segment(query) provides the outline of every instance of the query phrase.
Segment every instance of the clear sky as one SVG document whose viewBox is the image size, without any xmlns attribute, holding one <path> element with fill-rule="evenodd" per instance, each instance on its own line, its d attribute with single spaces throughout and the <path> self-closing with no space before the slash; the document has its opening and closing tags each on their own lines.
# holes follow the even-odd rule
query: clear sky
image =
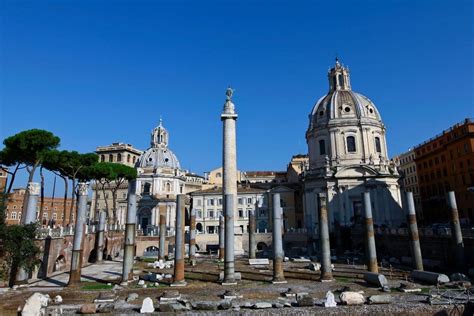
<svg viewBox="0 0 474 316">
<path fill-rule="evenodd" d="M 235 88 L 234 101 L 239 116 L 237 129 L 238 145 L 238 168 L 242 170 L 284 170 L 292 155 L 306 152 L 305 132 L 308 124 L 308 115 L 316 101 L 328 91 L 327 71 L 333 64 L 336 55 L 351 68 L 352 89 L 369 97 L 377 106 L 385 123 L 390 156 L 400 153 L 468 117 L 474 117 L 473 88 L 473 24 L 473 1 L 412 1 L 183 1 L 24 1 L 0 0 L 1 31 L 0 62 L 1 139 L 25 129 L 36 128 L 48 129 L 61 137 L 61 148 L 85 152 L 94 151 L 96 146 L 119 142 L 130 143 L 141 149 L 148 149 L 151 130 L 157 125 L 161 115 L 170 133 L 170 145 L 184 168 L 201 174 L 221 165 L 222 136 L 220 116 L 228 84 Z"/>
</svg>

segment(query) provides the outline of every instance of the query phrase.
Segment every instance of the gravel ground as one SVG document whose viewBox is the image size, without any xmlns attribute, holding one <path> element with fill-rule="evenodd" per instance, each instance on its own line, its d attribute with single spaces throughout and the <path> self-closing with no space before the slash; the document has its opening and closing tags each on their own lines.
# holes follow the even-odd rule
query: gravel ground
<svg viewBox="0 0 474 316">
<path fill-rule="evenodd" d="M 319 273 L 307 270 L 308 280 L 305 273 L 287 279 L 288 283 L 284 284 L 273 285 L 267 281 L 272 270 L 267 268 L 255 268 L 248 266 L 244 260 L 237 261 L 236 271 L 243 271 L 244 279 L 235 286 L 225 287 L 216 282 L 218 273 L 222 266 L 211 260 L 203 260 L 195 267 L 186 266 L 186 274 L 188 285 L 182 288 L 172 288 L 179 291 L 183 298 L 191 302 L 206 301 L 222 301 L 221 295 L 229 288 L 236 290 L 243 297 L 234 301 L 234 305 L 239 304 L 262 302 L 276 303 L 282 300 L 281 293 L 290 288 L 297 292 L 306 292 L 315 299 L 316 304 L 321 304 L 328 290 L 335 292 L 336 300 L 338 296 L 337 290 L 347 286 L 354 291 L 364 291 L 365 298 L 375 294 L 386 294 L 375 288 L 367 287 L 364 281 L 358 278 L 342 277 L 336 276 L 335 282 L 323 283 L 313 280 Z M 383 305 L 339 306 L 332 308 L 326 308 L 316 305 L 312 307 L 290 307 L 255 310 L 241 307 L 239 311 L 201 312 L 196 311 L 180 313 L 184 315 L 208 315 L 217 313 L 221 315 L 378 315 L 421 315 L 450 314 L 455 309 L 455 305 L 430 305 L 425 302 L 430 286 L 420 285 L 424 294 L 413 294 L 403 293 L 393 289 L 390 294 L 394 300 L 392 304 Z M 17 308 L 35 291 L 49 294 L 51 298 L 57 295 L 61 295 L 63 299 L 61 306 L 50 305 L 49 309 L 59 307 L 63 309 L 64 315 L 74 315 L 83 303 L 91 303 L 102 292 L 109 292 L 113 290 L 89 290 L 64 288 L 38 287 L 31 287 L 0 293 L 0 315 L 16 315 Z M 166 290 L 170 289 L 166 280 L 156 287 L 141 288 L 134 283 L 126 287 L 121 287 L 114 291 L 118 299 L 113 315 L 121 315 L 137 314 L 142 301 L 146 296 L 153 299 L 156 307 L 158 307 L 158 297 Z M 142 275 L 149 271 L 164 273 L 172 273 L 172 269 L 160 271 L 148 268 L 145 262 L 138 262 L 135 267 Z M 287 262 L 284 267 L 289 271 L 301 271 L 305 264 Z M 123 300 L 131 293 L 137 293 L 140 297 L 129 304 Z M 390 286 L 396 288 L 403 279 L 389 279 Z M 336 270 L 350 271 L 351 266 L 336 266 Z M 355 271 L 354 275 L 360 274 L 360 271 Z M 118 279 L 111 282 L 118 283 Z M 465 308 L 461 306 L 461 311 Z"/>
</svg>

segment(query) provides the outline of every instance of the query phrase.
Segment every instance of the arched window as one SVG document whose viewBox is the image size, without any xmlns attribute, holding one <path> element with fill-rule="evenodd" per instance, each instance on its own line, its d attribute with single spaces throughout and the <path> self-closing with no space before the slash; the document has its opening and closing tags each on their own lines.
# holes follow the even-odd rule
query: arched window
<svg viewBox="0 0 474 316">
<path fill-rule="evenodd" d="M 136 156 L 133 156 L 133 163 L 137 162 L 136 161 Z"/>
<path fill-rule="evenodd" d="M 325 155 L 326 153 L 325 141 L 323 140 L 319 140 L 319 147 L 320 155 Z"/>
<path fill-rule="evenodd" d="M 111 154 L 109 154 L 109 162 L 113 162 L 113 155 Z"/>
<path fill-rule="evenodd" d="M 127 154 L 127 163 L 131 162 L 130 161 L 130 157 L 131 158 L 130 154 Z"/>
<path fill-rule="evenodd" d="M 168 181 L 168 183 L 166 183 L 166 190 L 167 192 L 171 192 L 171 185 Z"/>
<path fill-rule="evenodd" d="M 381 144 L 380 139 L 379 137 L 375 137 L 375 143 L 376 151 L 379 153 L 381 153 Z"/>
<path fill-rule="evenodd" d="M 356 152 L 356 148 L 355 137 L 353 136 L 348 136 L 346 140 L 347 142 L 347 151 L 350 152 Z"/>
<path fill-rule="evenodd" d="M 122 157 L 120 153 L 118 153 L 117 156 L 117 161 L 120 162 L 122 161 Z"/>
<path fill-rule="evenodd" d="M 105 162 L 105 155 L 101 155 L 101 162 Z"/>
<path fill-rule="evenodd" d="M 216 172 L 216 177 L 219 178 L 223 177 L 222 176 L 220 172 L 218 172 L 217 174 Z"/>
</svg>

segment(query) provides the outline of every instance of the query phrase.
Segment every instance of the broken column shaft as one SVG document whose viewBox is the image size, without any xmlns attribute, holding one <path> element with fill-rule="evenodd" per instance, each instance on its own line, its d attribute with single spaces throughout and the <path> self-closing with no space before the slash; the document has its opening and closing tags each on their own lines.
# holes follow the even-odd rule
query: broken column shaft
<svg viewBox="0 0 474 316">
<path fill-rule="evenodd" d="M 27 191 L 28 197 L 27 202 L 26 211 L 22 219 L 22 224 L 27 225 L 36 222 L 36 211 L 38 199 L 40 192 L 40 183 L 30 182 L 28 184 Z M 20 268 L 16 275 L 16 279 L 15 283 L 19 284 L 27 282 L 28 278 L 28 273 L 24 268 Z"/>
<path fill-rule="evenodd" d="M 273 256 L 273 276 L 272 283 L 286 283 L 284 276 L 283 267 L 284 255 L 282 241 L 282 209 L 280 205 L 280 194 L 276 192 L 273 196 L 273 228 L 272 232 Z"/>
<path fill-rule="evenodd" d="M 73 242 L 70 276 L 68 285 L 73 286 L 79 284 L 81 280 L 81 273 L 83 253 L 83 244 L 85 229 L 85 219 L 87 207 L 88 189 L 88 184 L 81 181 L 78 185 L 77 214 Z"/>
<path fill-rule="evenodd" d="M 185 195 L 180 194 L 177 195 L 176 212 L 176 222 L 175 245 L 175 253 L 174 276 L 173 282 L 170 286 L 185 286 L 186 284 L 184 277 L 184 267 L 185 251 L 184 247 L 185 229 L 185 222 L 184 218 L 185 214 Z"/>
<path fill-rule="evenodd" d="M 104 235 L 106 216 L 106 212 L 104 211 L 100 211 L 99 214 L 99 220 L 97 232 L 97 237 L 96 262 L 101 262 L 103 261 L 104 241 Z"/>
<path fill-rule="evenodd" d="M 164 260 L 166 259 L 167 253 L 166 248 L 165 250 L 166 232 L 166 216 L 164 215 L 160 215 L 159 237 L 159 259 Z"/>
<path fill-rule="evenodd" d="M 421 251 L 418 231 L 416 214 L 414 202 L 413 193 L 411 192 L 406 192 L 406 199 L 407 203 L 408 213 L 407 217 L 410 236 L 410 241 L 412 256 L 413 257 L 414 269 L 423 271 L 423 266 L 422 255 Z"/>
<path fill-rule="evenodd" d="M 457 206 L 456 199 L 454 191 L 448 191 L 448 201 L 451 212 L 451 219 L 452 233 L 451 233 L 455 246 L 455 257 L 456 263 L 460 269 L 464 267 L 464 246 L 462 234 Z"/>
<path fill-rule="evenodd" d="M 320 243 L 321 247 L 321 276 L 320 280 L 323 282 L 328 281 L 332 281 L 333 279 L 331 265 L 330 241 L 329 236 L 328 218 L 327 199 L 325 193 L 319 193 L 318 196 L 319 218 Z"/>
<path fill-rule="evenodd" d="M 363 192 L 362 195 L 363 200 L 366 231 L 366 242 L 368 266 L 368 270 L 371 272 L 378 273 L 378 266 L 377 261 L 375 240 L 372 213 L 371 203 L 370 192 Z"/>
<path fill-rule="evenodd" d="M 124 257 L 123 261 L 122 282 L 127 282 L 133 279 L 132 273 L 134 260 L 135 250 L 136 219 L 137 208 L 136 193 L 136 180 L 132 180 L 129 182 L 128 193 L 128 204 L 126 222 L 126 227 L 124 243 Z"/>
<path fill-rule="evenodd" d="M 249 211 L 249 258 L 251 259 L 255 259 L 256 257 L 256 244 L 255 240 L 256 224 L 256 211 L 257 210 L 253 209 Z"/>
<path fill-rule="evenodd" d="M 223 215 L 220 215 L 219 218 L 219 261 L 224 261 L 224 257 L 225 249 L 224 251 L 225 245 L 225 219 Z"/>
<path fill-rule="evenodd" d="M 192 207 L 190 214 L 190 230 L 189 251 L 189 260 L 192 265 L 195 265 L 196 261 L 196 210 Z"/>
</svg>

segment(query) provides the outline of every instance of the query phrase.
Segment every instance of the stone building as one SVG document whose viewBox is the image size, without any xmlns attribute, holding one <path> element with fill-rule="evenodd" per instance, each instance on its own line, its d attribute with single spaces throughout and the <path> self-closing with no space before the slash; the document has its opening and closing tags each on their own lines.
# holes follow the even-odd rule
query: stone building
<svg viewBox="0 0 474 316">
<path fill-rule="evenodd" d="M 169 134 L 160 120 L 160 124 L 151 132 L 151 146 L 141 155 L 136 164 L 137 171 L 138 175 L 137 180 L 137 192 L 140 196 L 137 208 L 137 223 L 146 234 L 154 232 L 159 225 L 159 219 L 160 215 L 165 215 L 166 219 L 166 225 L 168 230 L 173 230 L 175 226 L 176 210 L 176 195 L 185 193 L 186 171 L 182 170 L 178 159 L 168 146 L 169 142 Z"/>
<path fill-rule="evenodd" d="M 393 158 L 398 170 L 401 177 L 401 181 L 402 187 L 404 191 L 412 192 L 415 204 L 416 211 L 418 220 L 423 221 L 423 213 L 422 209 L 420 193 L 418 183 L 418 178 L 416 165 L 415 160 L 415 153 L 412 148 L 409 151 L 401 154 Z"/>
<path fill-rule="evenodd" d="M 329 211 L 330 230 L 334 231 L 335 226 L 339 225 L 349 227 L 361 221 L 363 215 L 361 194 L 365 191 L 370 191 L 375 225 L 397 226 L 406 220 L 401 208 L 401 196 L 398 182 L 399 176 L 394 164 L 389 161 L 385 136 L 386 130 L 379 112 L 373 102 L 363 95 L 352 91 L 349 70 L 336 60 L 336 65 L 328 71 L 329 92 L 318 100 L 309 115 L 309 126 L 306 133 L 309 158 L 309 166 L 303 177 L 305 225 L 310 238 L 317 238 L 318 216 L 317 193 L 326 193 Z"/>
<path fill-rule="evenodd" d="M 99 157 L 99 162 L 107 162 L 123 164 L 133 168 L 143 152 L 129 144 L 118 142 L 105 146 L 100 146 L 96 148 L 96 153 Z M 93 182 L 91 187 L 92 189 L 92 197 L 90 213 L 88 217 L 92 220 L 98 220 L 98 211 L 107 211 L 107 208 L 111 209 L 113 204 L 112 190 L 116 188 L 117 183 L 113 182 L 108 186 L 104 192 L 99 184 Z M 128 183 L 126 180 L 121 183 L 117 191 L 117 218 L 118 224 L 125 224 L 127 205 Z"/>
<path fill-rule="evenodd" d="M 414 148 L 416 165 L 422 205 L 424 213 L 424 218 L 426 223 L 441 223 L 449 221 L 449 215 L 446 195 L 448 191 L 454 191 L 456 197 L 459 216 L 462 222 L 474 223 L 474 194 L 470 188 L 474 187 L 474 123 L 472 119 L 467 119 L 455 125 Z"/>
<path fill-rule="evenodd" d="M 5 192 L 6 184 L 7 186 L 8 173 L 7 171 L 8 169 L 1 166 L 0 167 L 0 192 Z"/>
<path fill-rule="evenodd" d="M 43 210 L 41 216 L 41 199 L 38 200 L 36 216 L 39 222 L 40 226 L 61 226 L 63 220 L 66 213 L 68 219 L 71 205 L 71 198 L 66 199 L 66 212 L 64 210 L 64 199 L 60 197 L 44 197 L 43 204 Z M 13 224 L 20 224 L 22 213 L 23 203 L 26 189 L 22 188 L 16 188 L 18 189 L 13 189 L 8 198 L 6 209 L 6 223 L 10 225 Z M 72 220 L 76 211 L 76 203 L 73 204 Z"/>
</svg>

